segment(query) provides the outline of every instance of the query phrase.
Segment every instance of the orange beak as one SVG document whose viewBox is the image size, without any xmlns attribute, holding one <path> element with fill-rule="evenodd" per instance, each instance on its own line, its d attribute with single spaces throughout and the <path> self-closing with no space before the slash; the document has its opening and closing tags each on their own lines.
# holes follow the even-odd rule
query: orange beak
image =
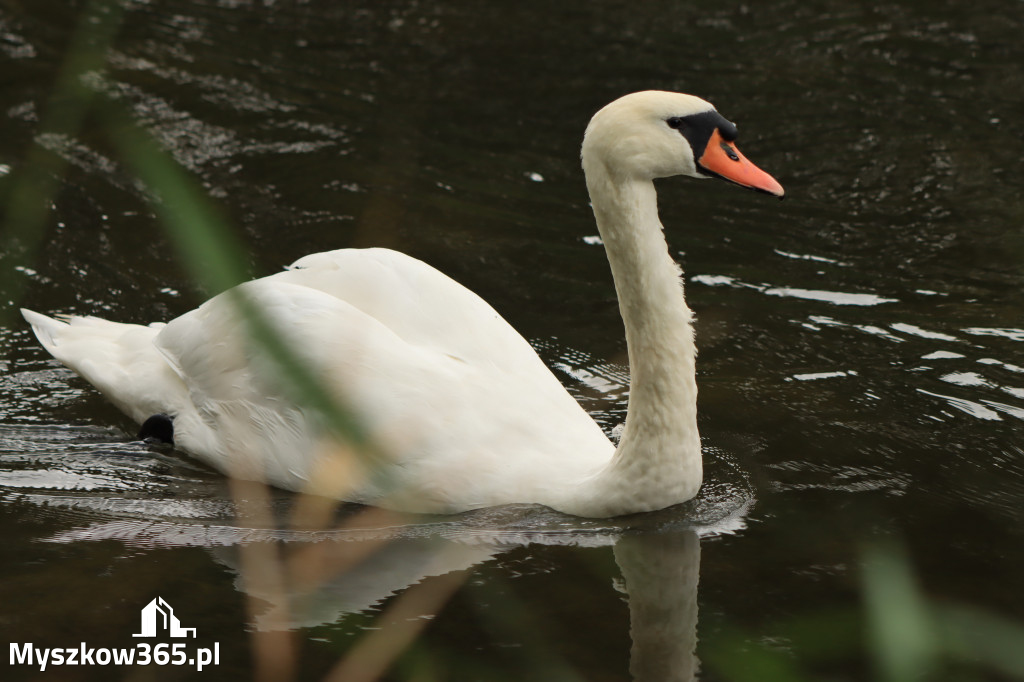
<svg viewBox="0 0 1024 682">
<path fill-rule="evenodd" d="M 767 193 L 782 198 L 785 190 L 772 176 L 758 168 L 741 154 L 734 144 L 725 141 L 721 136 L 719 130 L 715 129 L 708 142 L 703 154 L 697 161 L 698 165 L 711 174 L 715 175 L 744 187 Z"/>
</svg>

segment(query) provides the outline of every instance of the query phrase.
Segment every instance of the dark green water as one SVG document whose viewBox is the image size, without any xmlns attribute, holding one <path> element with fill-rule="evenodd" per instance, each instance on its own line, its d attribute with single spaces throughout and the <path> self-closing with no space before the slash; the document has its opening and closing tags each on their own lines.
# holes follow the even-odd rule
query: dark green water
<svg viewBox="0 0 1024 682">
<path fill-rule="evenodd" d="M 131 443 L 132 425 L 83 382 L 48 358 L 20 320 L 9 315 L 0 333 L 0 628 L 7 641 L 42 647 L 134 647 L 140 609 L 159 594 L 205 647 L 220 642 L 220 666 L 198 673 L 179 667 L 61 667 L 49 679 L 254 679 L 254 660 L 282 660 L 298 679 L 322 680 L 367 634 L 425 625 L 384 680 L 644 680 L 733 679 L 721 664 L 722 647 L 775 653 L 813 679 L 876 680 L 860 623 L 859 563 L 864 542 L 891 533 L 904 544 L 927 596 L 1024 621 L 1024 118 L 1024 3 L 1014 0 L 861 3 L 611 2 L 285 2 L 128 0 L 102 88 L 132 110 L 216 201 L 244 244 L 253 275 L 273 272 L 304 254 L 347 246 L 388 246 L 421 258 L 483 295 L 534 344 L 601 423 L 611 429 L 626 410 L 625 346 L 608 268 L 590 214 L 577 156 L 584 126 L 595 109 L 628 91 L 655 88 L 697 93 L 739 124 L 743 152 L 786 186 L 785 203 L 716 183 L 660 182 L 661 216 L 698 319 L 700 409 L 709 481 L 695 504 L 623 521 L 588 523 L 533 509 L 494 510 L 455 518 L 352 521 L 332 532 L 247 528 L 223 479 L 180 456 Z M 95 115 L 73 136 L 37 135 L 52 89 L 80 4 L 0 0 L 0 191 L 8 204 L 33 143 L 67 160 L 30 263 L 17 265 L 29 239 L 0 255 L 8 284 L 4 304 L 141 322 L 169 319 L 202 300 Z M 244 565 L 273 565 L 274 553 L 327 569 L 317 590 L 261 579 Z M 277 494 L 254 504 L 284 524 L 292 499 Z M 957 665 L 936 679 L 990 679 L 985 666 Z M 32 667 L 13 665 L 2 679 L 35 679 Z M 438 614 L 415 595 L 440 596 Z M 794 624 L 821 621 L 818 638 Z"/>
</svg>

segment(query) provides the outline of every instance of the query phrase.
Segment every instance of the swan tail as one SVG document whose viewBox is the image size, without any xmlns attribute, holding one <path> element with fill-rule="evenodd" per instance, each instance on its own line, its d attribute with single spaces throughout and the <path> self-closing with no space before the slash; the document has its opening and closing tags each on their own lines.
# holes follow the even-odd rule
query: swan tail
<svg viewBox="0 0 1024 682">
<path fill-rule="evenodd" d="M 163 324 L 156 324 L 148 326 L 113 322 L 90 316 L 65 316 L 51 317 L 23 308 L 22 314 L 45 349 L 55 358 L 93 385 L 118 408 L 140 424 L 155 414 L 176 414 L 188 400 L 187 388 L 157 348 L 153 341 Z"/>
<path fill-rule="evenodd" d="M 60 336 L 63 329 L 69 327 L 68 323 L 47 316 L 28 309 L 20 309 L 24 318 L 31 326 L 37 338 L 47 351 L 54 355 L 57 344 L 57 338 Z"/>
</svg>

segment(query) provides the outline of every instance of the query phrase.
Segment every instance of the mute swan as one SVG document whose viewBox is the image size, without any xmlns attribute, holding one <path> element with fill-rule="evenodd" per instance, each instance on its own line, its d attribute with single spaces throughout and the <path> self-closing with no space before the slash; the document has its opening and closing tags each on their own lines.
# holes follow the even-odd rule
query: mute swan
<svg viewBox="0 0 1024 682">
<path fill-rule="evenodd" d="M 599 232 L 606 247 L 624 323 L 631 374 L 630 399 L 624 430 L 617 449 L 538 357 L 530 345 L 481 298 L 423 262 L 389 249 L 346 249 L 305 256 L 283 272 L 242 284 L 241 288 L 364 425 L 386 459 L 372 473 L 324 433 L 322 419 L 292 399 L 265 352 L 245 339 L 244 321 L 230 297 L 223 293 L 167 324 L 136 325 L 72 316 L 59 321 L 25 309 L 22 313 L 47 351 L 95 386 L 120 409 L 184 451 L 226 473 L 296 491 L 312 490 L 346 500 L 416 512 L 447 513 L 511 503 L 538 503 L 575 516 L 605 517 L 660 509 L 693 498 L 702 482 L 702 458 L 696 418 L 695 352 L 690 312 L 684 300 L 680 270 L 669 255 L 658 214 L 653 179 L 670 176 L 715 177 L 781 197 L 780 183 L 748 161 L 735 147 L 736 128 L 703 99 L 679 93 L 648 91 L 627 95 L 598 110 L 585 130 L 581 160 Z"/>
</svg>

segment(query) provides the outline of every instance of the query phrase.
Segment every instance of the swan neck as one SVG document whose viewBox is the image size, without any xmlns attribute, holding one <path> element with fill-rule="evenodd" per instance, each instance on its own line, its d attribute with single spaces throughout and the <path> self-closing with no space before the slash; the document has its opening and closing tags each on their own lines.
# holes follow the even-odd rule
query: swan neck
<svg viewBox="0 0 1024 682">
<path fill-rule="evenodd" d="M 658 214 L 656 192 L 652 180 L 613 176 L 604 166 L 590 167 L 584 163 L 597 225 L 610 263 L 626 335 L 630 373 L 630 400 L 623 434 L 613 459 L 601 475 L 601 493 L 609 506 L 620 505 L 619 513 L 653 510 L 688 500 L 696 494 L 702 479 L 701 450 L 696 418 L 695 352 L 691 312 L 685 301 L 680 269 L 670 256 Z"/>
</svg>

